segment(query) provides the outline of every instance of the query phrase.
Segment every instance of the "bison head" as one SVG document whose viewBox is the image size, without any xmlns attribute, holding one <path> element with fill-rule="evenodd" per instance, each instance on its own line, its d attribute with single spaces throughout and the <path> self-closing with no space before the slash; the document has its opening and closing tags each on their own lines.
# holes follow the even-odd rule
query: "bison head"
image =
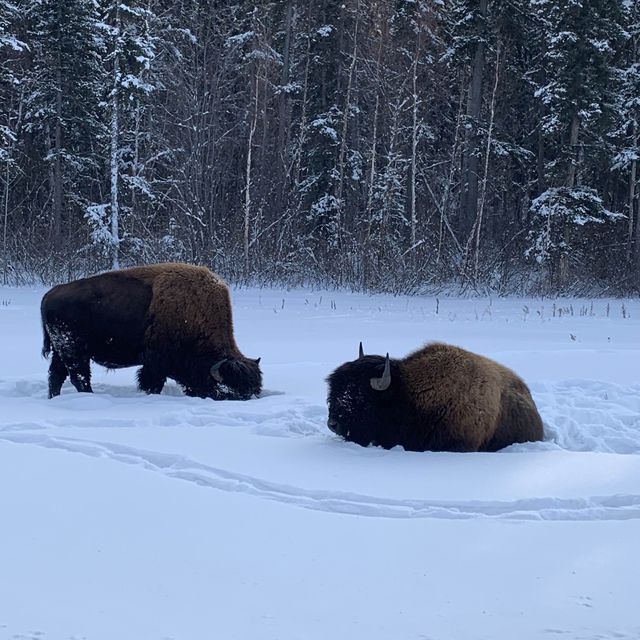
<svg viewBox="0 0 640 640">
<path fill-rule="evenodd" d="M 403 418 L 404 396 L 401 372 L 397 361 L 380 356 L 365 356 L 361 347 L 358 359 L 341 365 L 327 379 L 329 387 L 327 402 L 329 411 L 328 426 L 330 430 L 348 440 L 364 446 L 375 444 L 388 448 L 399 443 L 399 432 L 405 422 Z"/>
<path fill-rule="evenodd" d="M 215 385 L 215 399 L 231 399 L 246 400 L 259 395 L 262 389 L 262 374 L 259 366 L 260 358 L 255 360 L 242 357 L 238 358 L 226 358 L 217 362 L 211 366 L 210 373 Z"/>
</svg>

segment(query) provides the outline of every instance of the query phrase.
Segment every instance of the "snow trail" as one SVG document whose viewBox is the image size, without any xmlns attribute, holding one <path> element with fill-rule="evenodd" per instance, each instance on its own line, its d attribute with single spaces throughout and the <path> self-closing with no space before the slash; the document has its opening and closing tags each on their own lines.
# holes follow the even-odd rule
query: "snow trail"
<svg viewBox="0 0 640 640">
<path fill-rule="evenodd" d="M 370 517 L 399 518 L 431 518 L 462 519 L 487 517 L 521 520 L 624 520 L 640 518 L 640 495 L 594 496 L 580 499 L 546 498 L 525 499 L 508 502 L 489 501 L 447 502 L 404 499 L 395 500 L 343 492 L 313 491 L 290 485 L 277 484 L 255 477 L 234 473 L 199 463 L 186 457 L 142 450 L 115 444 L 29 434 L 25 435 L 2 433 L 0 440 L 63 450 L 95 457 L 105 457 L 121 463 L 134 465 L 175 478 L 222 491 L 241 493 L 314 510 Z"/>
</svg>

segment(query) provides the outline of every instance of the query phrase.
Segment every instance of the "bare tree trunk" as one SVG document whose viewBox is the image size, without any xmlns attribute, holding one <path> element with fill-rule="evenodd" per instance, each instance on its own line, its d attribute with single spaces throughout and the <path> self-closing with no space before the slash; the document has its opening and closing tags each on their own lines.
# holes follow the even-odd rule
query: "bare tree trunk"
<svg viewBox="0 0 640 640">
<path fill-rule="evenodd" d="M 632 254 L 637 261 L 638 254 L 640 247 L 633 247 L 634 227 L 634 213 L 637 167 L 637 160 L 633 159 L 631 163 L 629 186 L 629 205 L 628 228 L 627 251 L 627 261 L 630 262 Z M 638 146 L 638 132 L 637 125 L 634 121 L 632 139 L 634 148 Z"/>
<path fill-rule="evenodd" d="M 453 232 L 448 223 L 448 209 L 450 193 L 456 166 L 456 158 L 459 152 L 460 133 L 462 118 L 464 90 L 463 83 L 461 83 L 454 141 L 451 152 L 449 172 L 442 199 L 440 206 L 438 207 L 440 216 L 439 223 L 438 246 L 437 250 L 436 265 L 440 265 L 441 252 L 445 225 L 453 237 L 457 246 L 460 247 L 459 242 Z"/>
<path fill-rule="evenodd" d="M 249 260 L 249 253 L 250 245 L 249 238 L 250 234 L 251 208 L 252 202 L 251 197 L 252 165 L 252 156 L 253 140 L 257 126 L 259 102 L 259 76 L 258 69 L 256 69 L 255 76 L 255 89 L 253 116 L 249 129 L 248 146 L 246 162 L 246 174 L 243 231 L 244 259 L 244 275 L 248 278 L 250 265 Z"/>
<path fill-rule="evenodd" d="M 136 98 L 134 117 L 134 154 L 132 171 L 135 179 L 133 187 L 131 191 L 131 210 L 133 214 L 133 221 L 138 220 L 138 208 L 137 195 L 138 185 L 137 180 L 140 175 L 140 151 L 141 123 L 144 112 L 144 107 L 138 95 Z M 144 38 L 150 38 L 150 27 L 148 15 L 151 11 L 151 1 L 147 0 L 147 14 L 145 15 L 144 24 Z M 140 73 L 140 79 L 144 81 L 145 73 L 144 67 Z"/>
<path fill-rule="evenodd" d="M 467 106 L 467 116 L 464 157 L 463 162 L 463 196 L 461 200 L 461 211 L 460 230 L 464 239 L 469 236 L 473 222 L 476 218 L 478 201 L 478 175 L 480 139 L 478 129 L 478 125 L 481 113 L 483 93 L 483 78 L 485 62 L 485 47 L 484 38 L 481 34 L 475 47 Z M 480 0 L 478 10 L 482 20 L 486 19 L 488 4 L 488 0 Z"/>
<path fill-rule="evenodd" d="M 573 113 L 570 128 L 569 151 L 570 154 L 566 184 L 567 187 L 572 188 L 575 186 L 578 161 L 578 141 L 579 137 L 580 121 L 577 113 Z M 561 289 L 567 284 L 568 272 L 568 254 L 566 250 L 560 254 L 558 266 L 558 284 Z M 562 231 L 565 246 L 569 246 L 569 237 L 570 231 L 569 226 L 565 221 Z"/>
<path fill-rule="evenodd" d="M 570 146 L 570 157 L 568 167 L 568 171 L 566 183 L 566 187 L 573 188 L 575 185 L 575 180 L 576 176 L 578 151 L 577 147 L 579 135 L 580 122 L 577 113 L 573 113 L 572 117 L 570 131 L 569 148 Z"/>
<path fill-rule="evenodd" d="M 134 137 L 134 147 L 133 170 L 134 178 L 138 178 L 140 173 L 139 169 L 140 147 L 140 138 L 141 106 L 139 98 L 136 101 L 136 105 L 134 119 L 135 124 Z M 131 194 L 131 210 L 135 219 L 137 216 L 137 184 L 135 181 Z M 129 231 L 131 234 L 131 229 Z"/>
<path fill-rule="evenodd" d="M 297 186 L 299 181 L 304 148 L 306 142 L 308 125 L 307 120 L 309 85 L 309 77 L 311 57 L 311 38 L 307 35 L 306 40 L 307 44 L 306 49 L 305 66 L 301 106 L 301 110 L 298 140 L 292 163 L 291 171 L 293 178 L 293 184 Z"/>
<path fill-rule="evenodd" d="M 285 22 L 285 37 L 283 55 L 283 62 L 280 83 L 281 81 L 281 89 L 278 99 L 279 103 L 278 108 L 278 153 L 282 163 L 286 156 L 286 139 L 289 129 L 289 123 L 287 115 L 288 90 L 284 90 L 289 81 L 290 69 L 290 43 L 291 39 L 292 25 L 294 14 L 293 0 L 288 0 L 287 4 Z"/>
<path fill-rule="evenodd" d="M 628 228 L 627 251 L 627 260 L 631 260 L 632 252 L 635 256 L 638 252 L 637 247 L 634 249 L 633 245 L 634 227 L 639 223 L 635 219 L 635 192 L 637 168 L 637 161 L 633 159 L 631 166 L 629 185 L 629 217 Z"/>
<path fill-rule="evenodd" d="M 633 248 L 633 255 L 637 271 L 640 271 L 640 207 L 636 206 L 637 195 L 636 191 L 637 173 L 637 160 L 633 160 L 632 162 L 629 189 L 629 217 L 631 222 L 635 217 L 635 244 Z M 638 143 L 638 139 L 636 136 L 635 141 L 636 147 Z M 637 210 L 634 217 L 634 209 L 638 209 Z M 631 245 L 631 237 L 629 242 Z"/>
<path fill-rule="evenodd" d="M 55 251 L 59 251 L 62 244 L 62 204 L 63 200 L 62 171 L 61 155 L 62 151 L 62 64 L 60 44 L 58 44 L 56 64 L 56 113 L 54 129 L 54 152 L 53 175 L 53 246 Z"/>
<path fill-rule="evenodd" d="M 23 115 L 24 101 L 26 89 L 24 83 L 20 90 L 20 96 L 18 100 L 18 107 L 13 130 L 15 137 L 13 144 L 10 144 L 7 140 L 5 167 L 5 174 L 3 217 L 2 248 L 3 246 L 3 281 L 5 285 L 8 284 L 9 254 L 7 245 L 9 224 L 9 203 L 11 187 L 10 179 L 11 177 L 12 151 L 15 152 L 15 140 L 19 137 L 19 133 L 21 129 Z"/>
<path fill-rule="evenodd" d="M 111 198 L 110 204 L 111 224 L 112 258 L 112 269 L 119 269 L 119 201 L 118 197 L 119 185 L 118 149 L 119 137 L 119 125 L 118 102 L 117 95 L 113 95 L 112 102 L 111 127 L 111 188 L 110 192 Z"/>
<path fill-rule="evenodd" d="M 10 159 L 8 154 L 5 163 L 5 179 L 4 192 L 3 231 L 3 284 L 8 285 L 8 269 L 9 259 L 7 246 L 8 224 L 9 195 L 10 165 Z"/>
<path fill-rule="evenodd" d="M 499 79 L 500 55 L 500 41 L 498 41 L 496 49 L 495 77 L 491 100 L 490 111 L 490 117 L 485 152 L 483 179 L 481 189 L 480 205 L 476 222 L 475 243 L 475 251 L 474 280 L 477 281 L 479 264 L 480 240 L 486 196 L 490 152 L 495 115 L 495 105 Z"/>
<path fill-rule="evenodd" d="M 111 156 L 110 160 L 111 180 L 110 200 L 112 269 L 119 269 L 119 246 L 120 242 L 119 227 L 119 111 L 120 77 L 120 5 L 117 6 L 115 21 L 115 32 L 116 36 L 113 57 L 113 80 L 111 102 L 110 145 Z"/>
<path fill-rule="evenodd" d="M 298 190 L 305 144 L 306 144 L 308 127 L 307 118 L 309 86 L 309 76 L 311 57 L 311 39 L 307 34 L 306 39 L 306 51 L 304 77 L 301 104 L 301 112 L 298 120 L 299 124 L 297 139 L 290 164 L 286 172 L 285 180 L 290 186 L 288 191 L 285 195 L 289 200 L 287 208 L 287 215 L 283 217 L 284 224 L 280 226 L 277 242 L 277 254 L 280 255 L 289 249 L 286 245 L 288 236 L 290 238 L 291 222 L 299 213 L 302 205 L 302 197 Z"/>
<path fill-rule="evenodd" d="M 637 210 L 635 218 L 635 234 L 634 257 L 636 272 L 640 272 L 640 206 L 635 207 L 635 202 L 637 199 L 636 188 L 637 166 L 637 161 L 633 160 L 632 169 L 629 192 L 630 210 L 629 214 L 632 218 L 634 214 L 634 206 Z"/>
<path fill-rule="evenodd" d="M 358 36 L 360 13 L 360 0 L 357 0 L 356 9 L 356 17 L 353 40 L 353 48 L 348 75 L 347 89 L 343 111 L 343 116 L 340 147 L 338 159 L 339 178 L 337 188 L 338 211 L 336 213 L 336 219 L 337 241 L 339 248 L 342 244 L 342 217 L 341 213 L 344 208 L 343 195 L 345 171 L 346 167 L 346 155 L 348 124 L 351 107 L 351 98 L 356 65 L 357 61 L 358 41 Z"/>
<path fill-rule="evenodd" d="M 538 126 L 537 145 L 537 161 L 536 166 L 537 176 L 537 189 L 539 195 L 544 192 L 546 188 L 545 169 L 545 140 L 541 122 Z M 540 119 L 542 119 L 542 113 L 540 113 Z"/>
<path fill-rule="evenodd" d="M 410 213 L 411 217 L 410 238 L 410 246 L 415 248 L 417 236 L 417 227 L 416 190 L 417 151 L 418 141 L 418 109 L 419 103 L 417 87 L 418 61 L 421 49 L 420 42 L 421 38 L 419 32 L 416 38 L 416 47 L 413 64 L 412 75 L 412 131 L 411 154 L 411 172 L 410 195 Z"/>
<path fill-rule="evenodd" d="M 374 111 L 373 116 L 373 125 L 371 147 L 371 154 L 367 202 L 365 211 L 366 213 L 365 217 L 368 226 L 366 243 L 369 243 L 372 231 L 372 212 L 375 187 L 376 162 L 377 158 L 378 134 L 378 123 L 380 103 L 380 70 L 383 42 L 382 34 L 380 36 L 376 65 L 376 74 L 375 78 L 376 94 Z"/>
<path fill-rule="evenodd" d="M 637 194 L 636 187 L 638 171 L 638 160 L 632 160 L 629 187 L 629 238 L 628 247 L 632 254 L 636 274 L 640 272 L 640 206 L 636 206 Z M 633 38 L 633 62 L 637 65 L 640 52 L 640 35 L 636 29 Z M 638 123 L 634 119 L 632 141 L 633 147 L 637 149 L 640 142 L 640 132 L 638 129 Z M 634 222 L 635 218 L 635 243 L 633 243 L 632 237 Z M 634 14 L 637 18 L 639 13 L 637 9 L 638 5 L 636 3 Z M 637 212 L 634 219 L 634 208 Z"/>
</svg>

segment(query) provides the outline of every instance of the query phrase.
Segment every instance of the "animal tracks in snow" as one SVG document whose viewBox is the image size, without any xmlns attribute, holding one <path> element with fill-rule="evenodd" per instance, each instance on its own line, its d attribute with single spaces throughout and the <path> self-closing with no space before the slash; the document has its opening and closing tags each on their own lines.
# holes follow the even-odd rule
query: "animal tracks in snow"
<svg viewBox="0 0 640 640">
<path fill-rule="evenodd" d="M 75 426 L 79 427 L 126 428 L 172 427 L 249 428 L 259 435 L 282 437 L 306 436 L 326 432 L 326 407 L 285 396 L 283 393 L 267 390 L 260 399 L 247 402 L 233 401 L 219 402 L 185 397 L 175 385 L 168 384 L 160 396 L 148 396 L 136 390 L 121 386 L 94 384 L 95 394 L 79 394 L 71 389 L 64 390 L 62 395 L 52 400 L 48 400 L 46 383 L 17 380 L 0 380 L 0 397 L 12 402 L 20 414 L 20 403 L 29 398 L 29 409 L 33 408 L 33 400 L 42 400 L 40 407 L 47 417 L 39 420 L 15 422 L 4 421 L 0 415 L 0 432 L 7 431 Z"/>
<path fill-rule="evenodd" d="M 44 414 L 43 418 L 12 421 L 0 419 L 0 432 L 65 426 L 118 428 L 123 427 L 160 427 L 247 428 L 260 435 L 278 437 L 295 437 L 328 434 L 326 427 L 326 406 L 267 390 L 261 399 L 244 402 L 218 402 L 184 397 L 175 385 L 168 385 L 162 395 L 150 397 L 125 386 L 95 384 L 95 394 L 79 394 L 70 389 L 52 401 L 46 400 L 46 383 L 21 380 L 0 380 L 0 397 L 13 404 L 19 415 L 25 415 L 20 409 L 25 398 L 30 398 L 29 410 L 33 409 L 33 399 L 43 399 L 38 404 Z M 640 385 L 623 386 L 610 383 L 580 380 L 569 380 L 553 383 L 532 383 L 531 389 L 545 424 L 546 440 L 541 443 L 514 445 L 509 451 L 558 449 L 630 454 L 640 454 Z"/>
<path fill-rule="evenodd" d="M 78 394 L 71 389 L 52 401 L 46 399 L 45 383 L 20 380 L 0 380 L 0 395 L 7 410 L 0 418 L 0 440 L 64 450 L 138 466 L 169 477 L 228 492 L 239 493 L 320 511 L 386 518 L 430 518 L 453 519 L 490 518 L 530 520 L 616 520 L 640 518 L 640 495 L 636 495 L 633 485 L 625 487 L 618 495 L 599 495 L 595 485 L 581 497 L 529 497 L 511 500 L 431 500 L 377 497 L 356 492 L 319 488 L 307 489 L 288 483 L 289 476 L 280 477 L 277 482 L 204 464 L 183 455 L 156 452 L 108 442 L 110 430 L 169 429 L 194 428 L 216 447 L 216 432 L 247 432 L 263 436 L 281 438 L 325 438 L 328 444 L 341 446 L 326 428 L 326 406 L 302 398 L 267 392 L 262 399 L 245 402 L 217 402 L 183 397 L 175 387 L 168 386 L 168 393 L 150 397 L 127 387 L 97 383 L 95 394 Z M 610 383 L 574 380 L 555 383 L 534 383 L 532 390 L 545 424 L 547 441 L 511 446 L 501 455 L 558 450 L 640 454 L 640 385 L 622 386 Z M 362 474 L 372 473 L 371 459 L 378 451 L 353 450 L 370 461 L 362 467 Z M 554 489 L 545 483 L 538 491 L 547 494 Z M 59 430 L 72 427 L 76 431 L 63 437 Z M 79 436 L 84 428 L 92 430 L 86 439 Z M 350 464 L 358 465 L 359 456 L 349 456 Z M 611 486 L 601 492 L 617 492 Z"/>
<path fill-rule="evenodd" d="M 539 383 L 531 385 L 532 392 L 544 421 L 547 442 L 535 446 L 544 448 L 550 444 L 555 445 L 559 448 L 574 451 L 595 451 L 613 453 L 640 453 L 640 385 L 623 386 L 610 383 L 579 380 L 569 380 L 556 383 Z"/>
<path fill-rule="evenodd" d="M 628 494 L 582 498 L 529 498 L 510 501 L 446 501 L 384 498 L 348 492 L 306 489 L 286 484 L 277 483 L 199 463 L 184 456 L 148 451 L 117 444 L 48 436 L 44 434 L 10 433 L 5 432 L 0 439 L 18 444 L 28 444 L 110 459 L 120 463 L 136 465 L 168 477 L 231 493 L 243 493 L 256 497 L 319 511 L 382 518 L 424 518 L 457 519 L 490 518 L 521 520 L 551 520 L 574 521 L 603 520 L 624 520 L 640 518 L 640 495 Z"/>
</svg>

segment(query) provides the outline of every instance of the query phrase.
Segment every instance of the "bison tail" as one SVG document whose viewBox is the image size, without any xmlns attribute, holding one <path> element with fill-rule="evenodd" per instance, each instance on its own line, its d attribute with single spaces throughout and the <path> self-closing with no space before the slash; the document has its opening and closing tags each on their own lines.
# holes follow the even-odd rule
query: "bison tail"
<svg viewBox="0 0 640 640">
<path fill-rule="evenodd" d="M 48 358 L 52 348 L 50 338 L 43 315 L 42 318 L 43 342 L 41 353 L 44 358 Z"/>
</svg>

